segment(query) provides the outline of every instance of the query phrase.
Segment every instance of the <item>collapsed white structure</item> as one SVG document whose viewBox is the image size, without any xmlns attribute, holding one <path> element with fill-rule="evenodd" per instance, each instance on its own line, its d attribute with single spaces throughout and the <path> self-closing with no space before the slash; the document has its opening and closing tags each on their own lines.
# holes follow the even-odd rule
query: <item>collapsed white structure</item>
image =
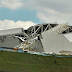
<svg viewBox="0 0 72 72">
<path fill-rule="evenodd" d="M 32 51 L 44 53 L 56 53 L 54 54 L 64 53 L 71 54 L 72 52 L 71 53 L 72 49 L 72 44 L 64 35 L 72 32 L 72 26 L 67 25 L 67 23 L 65 24 L 59 24 L 61 25 L 55 24 L 38 24 L 34 26 L 29 27 L 27 30 L 25 30 L 22 28 L 18 28 L 6 30 L 1 30 L 0 33 L 0 47 L 3 48 L 14 48 L 30 51 Z"/>
</svg>

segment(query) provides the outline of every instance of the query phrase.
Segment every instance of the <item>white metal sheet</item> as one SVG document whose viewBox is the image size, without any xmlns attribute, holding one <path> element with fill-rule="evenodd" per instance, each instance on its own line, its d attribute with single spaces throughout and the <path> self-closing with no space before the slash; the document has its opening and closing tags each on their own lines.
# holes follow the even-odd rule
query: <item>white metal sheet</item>
<svg viewBox="0 0 72 72">
<path fill-rule="evenodd" d="M 15 34 L 22 33 L 23 29 L 24 28 L 15 28 L 13 29 L 12 29 L 0 30 L 0 36 L 7 35 Z"/>
</svg>

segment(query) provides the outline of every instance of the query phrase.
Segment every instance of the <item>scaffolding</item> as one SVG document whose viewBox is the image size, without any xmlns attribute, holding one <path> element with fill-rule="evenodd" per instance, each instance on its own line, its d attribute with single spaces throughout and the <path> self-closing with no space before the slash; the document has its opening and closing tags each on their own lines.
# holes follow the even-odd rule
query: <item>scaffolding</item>
<svg viewBox="0 0 72 72">
<path fill-rule="evenodd" d="M 66 30 L 70 28 L 67 24 L 66 22 L 65 24 L 61 24 L 56 26 L 53 28 L 48 30 L 47 32 L 50 33 L 54 33 L 59 34 L 63 32 L 64 31 L 68 32 Z"/>
</svg>

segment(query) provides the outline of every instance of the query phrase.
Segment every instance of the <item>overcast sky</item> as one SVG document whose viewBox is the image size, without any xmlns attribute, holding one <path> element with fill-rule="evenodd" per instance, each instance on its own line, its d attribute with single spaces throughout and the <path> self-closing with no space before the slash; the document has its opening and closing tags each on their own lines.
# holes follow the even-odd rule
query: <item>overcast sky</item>
<svg viewBox="0 0 72 72">
<path fill-rule="evenodd" d="M 0 0 L 0 24 L 1 24 L 0 28 L 5 28 L 18 26 L 17 27 L 21 26 L 20 27 L 24 25 L 24 26 L 27 25 L 26 28 L 29 24 L 31 27 L 31 23 L 32 25 L 34 24 L 38 24 L 43 23 L 43 21 L 46 23 L 54 23 L 56 22 L 60 24 L 68 22 L 71 26 L 72 24 L 72 19 L 71 21 L 72 17 L 72 8 L 71 10 L 72 5 L 72 1 L 70 0 Z"/>
<path fill-rule="evenodd" d="M 71 21 L 72 17 L 72 7 L 71 9 L 72 5 L 72 0 L 0 0 L 0 29 L 5 29 L 9 28 L 22 27 L 28 28 L 28 27 L 36 24 L 40 24 L 44 22 L 43 21 L 46 23 L 54 23 L 56 22 L 60 24 L 68 22 L 70 26 L 71 24 L 72 26 L 72 19 Z"/>
</svg>

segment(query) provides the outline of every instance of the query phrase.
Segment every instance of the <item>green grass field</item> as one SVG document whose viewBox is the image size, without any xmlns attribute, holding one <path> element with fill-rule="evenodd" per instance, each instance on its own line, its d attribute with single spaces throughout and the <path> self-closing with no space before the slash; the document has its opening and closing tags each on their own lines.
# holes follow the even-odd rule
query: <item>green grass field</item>
<svg viewBox="0 0 72 72">
<path fill-rule="evenodd" d="M 3 71 L 3 72 L 6 71 L 11 71 L 18 72 L 16 71 L 21 72 L 72 72 L 72 58 L 70 57 L 59 57 L 61 58 L 57 57 L 52 57 L 54 56 L 49 57 L 47 56 L 33 55 L 25 53 L 10 52 L 6 52 L 0 51 L 0 72 Z M 56 59 L 56 64 L 55 62 Z"/>
</svg>

